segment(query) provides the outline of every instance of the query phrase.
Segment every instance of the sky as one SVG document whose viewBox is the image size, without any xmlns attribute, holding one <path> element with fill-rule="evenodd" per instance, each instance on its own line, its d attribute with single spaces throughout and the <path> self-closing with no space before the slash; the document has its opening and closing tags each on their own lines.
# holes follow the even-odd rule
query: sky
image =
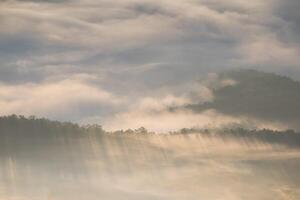
<svg viewBox="0 0 300 200">
<path fill-rule="evenodd" d="M 300 53 L 300 2 L 296 0 L 254 0 L 250 1 L 234 0 L 96 0 L 0 0 L 0 115 L 8 115 L 14 113 L 28 116 L 33 115 L 52 119 L 82 123 L 98 123 L 109 129 L 145 127 L 156 130 L 166 130 L 211 124 L 211 119 L 214 119 L 214 126 L 242 120 L 231 116 L 226 116 L 214 110 L 209 110 L 197 115 L 188 111 L 170 112 L 165 109 L 170 106 L 179 106 L 194 102 L 202 102 L 213 101 L 214 95 L 208 86 L 197 80 L 212 81 L 220 87 L 229 84 L 234 84 L 234 80 L 220 80 L 215 73 L 230 69 L 255 69 L 289 76 L 300 81 L 299 57 Z M 276 123 L 260 122 L 269 127 L 283 127 Z"/>
</svg>

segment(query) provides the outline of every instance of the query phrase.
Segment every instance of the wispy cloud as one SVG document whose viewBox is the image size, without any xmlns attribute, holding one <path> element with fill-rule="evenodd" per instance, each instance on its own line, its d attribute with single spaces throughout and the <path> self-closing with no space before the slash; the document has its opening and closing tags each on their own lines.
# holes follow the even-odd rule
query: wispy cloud
<svg viewBox="0 0 300 200">
<path fill-rule="evenodd" d="M 16 113 L 26 115 L 32 115 L 43 116 L 58 119 L 67 119 L 78 120 L 87 115 L 99 115 L 104 114 L 114 107 L 120 105 L 122 102 L 122 98 L 117 97 L 109 92 L 94 86 L 87 83 L 85 79 L 92 79 L 87 75 L 78 75 L 68 79 L 58 80 L 52 80 L 38 84 L 7 85 L 2 83 L 0 86 L 0 95 L 1 115 L 7 115 L 12 113 Z"/>
<path fill-rule="evenodd" d="M 299 15 L 296 7 L 300 4 L 296 1 L 290 0 L 283 2 L 275 0 L 245 2 L 240 0 L 214 0 L 186 1 L 180 0 L 172 1 L 144 0 L 100 1 L 80 0 L 52 1 L 26 0 L 0 1 L 0 61 L 0 81 L 4 83 L 2 87 L 25 91 L 27 87 L 36 88 L 45 87 L 49 80 L 61 80 L 57 84 L 70 81 L 77 74 L 88 74 L 93 76 L 92 85 L 80 85 L 86 89 L 105 91 L 115 97 L 134 99 L 138 102 L 160 92 L 162 88 L 171 89 L 161 96 L 177 96 L 187 84 L 209 72 L 233 68 L 254 68 L 286 74 L 299 78 Z M 190 94 L 189 101 L 191 96 L 203 100 L 203 95 L 208 98 L 204 101 L 215 98 L 210 90 L 203 86 L 200 93 Z M 130 109 L 130 103 L 125 103 L 122 108 L 115 108 L 110 111 L 116 113 Z M 85 118 L 80 113 L 88 112 L 89 108 L 81 107 L 82 111 L 73 113 L 76 119 Z M 24 111 L 9 107 L 4 113 Z M 75 95 L 71 101 L 81 101 L 83 98 Z M 25 95 L 28 99 L 33 95 L 28 91 Z M 20 83 L 25 84 L 17 89 L 15 85 Z M 223 84 L 235 84 L 229 80 Z M 178 99 L 186 98 L 183 93 Z M 84 84 L 78 81 L 74 84 Z"/>
</svg>

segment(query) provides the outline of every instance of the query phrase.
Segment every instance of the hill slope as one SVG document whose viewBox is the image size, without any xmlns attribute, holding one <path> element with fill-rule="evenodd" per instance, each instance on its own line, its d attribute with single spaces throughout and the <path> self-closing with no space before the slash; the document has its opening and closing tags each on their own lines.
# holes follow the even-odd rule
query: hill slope
<svg viewBox="0 0 300 200">
<path fill-rule="evenodd" d="M 300 83 L 289 78 L 269 73 L 261 72 L 253 70 L 239 70 L 235 71 L 230 71 L 219 74 L 219 77 L 223 79 L 231 79 L 237 82 L 235 84 L 214 90 L 215 100 L 212 102 L 208 102 L 204 104 L 191 104 L 186 107 L 196 112 L 199 112 L 208 109 L 215 109 L 222 113 L 235 116 L 248 116 L 268 120 L 278 120 L 286 122 L 296 123 L 300 121 Z"/>
</svg>

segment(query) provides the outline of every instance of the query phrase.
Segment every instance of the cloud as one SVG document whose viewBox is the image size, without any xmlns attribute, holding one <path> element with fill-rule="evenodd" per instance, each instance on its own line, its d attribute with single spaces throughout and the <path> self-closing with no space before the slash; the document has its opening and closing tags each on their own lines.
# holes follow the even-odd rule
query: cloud
<svg viewBox="0 0 300 200">
<path fill-rule="evenodd" d="M 157 35 L 162 36 L 172 23 L 172 19 L 164 16 L 156 15 L 149 15 L 135 16 L 135 10 L 127 9 L 119 6 L 127 6 L 120 3 L 119 4 L 114 3 L 110 4 L 105 1 L 97 5 L 81 4 L 82 2 L 71 4 L 66 8 L 61 8 L 61 5 L 51 5 L 20 3 L 6 3 L 1 13 L 2 17 L 2 24 L 7 28 L 1 31 L 2 34 L 9 33 L 18 33 L 22 30 L 24 34 L 36 33 L 37 38 L 41 39 L 40 43 L 47 46 L 57 45 L 57 47 L 88 48 L 94 49 L 99 47 L 103 50 L 110 50 L 115 47 L 122 48 L 130 46 L 134 46 L 140 43 L 144 43 L 148 39 Z M 99 14 L 100 8 L 107 9 L 107 11 Z M 12 26 L 12 24 L 18 24 L 18 26 Z M 126 13 L 128 16 L 123 18 Z"/>
<path fill-rule="evenodd" d="M 202 0 L 198 1 L 172 0 L 163 1 L 153 0 L 124 0 L 110 1 L 106 0 L 98 1 L 85 0 L 51 1 L 27 0 L 25 1 L 1 1 L 0 10 L 0 61 L 0 80 L 7 87 L 19 84 L 39 86 L 43 86 L 51 79 L 60 79 L 62 74 L 71 79 L 74 75 L 84 73 L 97 78 L 91 80 L 93 89 L 108 91 L 117 96 L 125 96 L 130 99 L 142 99 L 157 93 L 163 88 L 172 89 L 162 96 L 172 95 L 177 96 L 186 85 L 207 73 L 234 68 L 251 68 L 275 71 L 281 74 L 290 74 L 299 79 L 299 48 L 298 31 L 299 27 L 296 1 L 290 0 L 284 2 L 275 0 L 245 2 L 241 0 Z M 215 97 L 205 85 L 200 93 L 195 92 L 188 97 L 181 97 L 185 99 L 198 98 L 203 100 L 203 94 L 210 100 Z M 129 110 L 130 104 L 125 104 L 120 111 Z M 80 113 L 90 109 L 84 107 Z M 235 83 L 228 81 L 225 85 Z"/>
<path fill-rule="evenodd" d="M 78 76 L 67 79 L 53 81 L 49 81 L 39 84 L 7 85 L 2 83 L 0 86 L 0 95 L 1 115 L 7 115 L 13 113 L 25 115 L 34 115 L 48 117 L 56 119 L 67 119 L 78 120 L 87 115 L 99 115 L 108 112 L 109 108 L 118 105 L 122 103 L 122 99 L 117 97 L 110 93 L 104 90 L 89 84 L 84 80 L 92 78 L 85 75 L 78 75 Z"/>
<path fill-rule="evenodd" d="M 187 127 L 194 127 L 205 128 L 203 127 L 212 128 L 219 128 L 227 124 L 236 122 L 236 119 L 229 116 L 226 116 L 216 112 L 217 111 L 211 110 L 207 111 L 200 114 L 196 114 L 190 111 L 179 111 L 173 112 L 163 111 L 155 114 L 139 110 L 130 110 L 132 111 L 117 114 L 111 118 L 104 121 L 103 124 L 104 128 L 108 130 L 127 129 L 132 128 L 145 127 L 152 131 L 165 133 L 165 132 L 178 130 Z"/>
<path fill-rule="evenodd" d="M 223 97 L 216 91 L 221 91 L 229 87 L 234 87 L 240 83 L 228 77 L 224 77 L 213 73 L 207 76 L 204 80 L 197 82 L 192 82 L 186 85 L 181 90 L 180 94 L 172 93 L 170 88 L 162 91 L 157 94 L 152 94 L 151 97 L 142 97 L 129 101 L 124 111 L 114 113 L 102 121 L 103 128 L 110 130 L 126 129 L 144 127 L 152 131 L 161 132 L 175 131 L 184 128 L 207 128 L 218 129 L 236 127 L 242 127 L 248 129 L 262 129 L 264 128 L 276 130 L 285 130 L 290 128 L 290 124 L 280 121 L 269 120 L 255 116 L 250 116 L 246 112 L 239 115 L 228 112 L 224 112 L 224 108 L 215 106 L 207 107 L 206 105 L 214 104 L 214 102 L 218 102 Z M 204 108 L 200 110 L 191 108 L 191 105 L 203 106 Z M 90 118 L 89 120 L 95 121 L 100 120 L 96 118 Z M 233 100 L 231 100 L 233 103 L 232 107 L 235 105 Z"/>
<path fill-rule="evenodd" d="M 282 42 L 275 39 L 273 35 L 268 35 L 270 36 L 256 38 L 249 42 L 245 42 L 240 49 L 241 54 L 244 58 L 243 62 L 253 65 L 259 64 L 262 65 L 266 65 L 281 66 L 285 65 L 298 67 L 298 60 L 300 53 L 298 48 L 291 47 Z"/>
<path fill-rule="evenodd" d="M 111 130 L 137 128 L 143 126 L 152 131 L 163 132 L 174 131 L 183 128 L 219 128 L 235 126 L 240 126 L 251 129 L 256 128 L 267 128 L 279 130 L 289 129 L 288 124 L 247 116 L 248 113 L 242 116 L 224 112 L 221 108 L 210 108 L 204 109 L 199 112 L 189 109 L 189 105 L 204 105 L 212 103 L 219 100 L 219 94 L 215 92 L 225 88 L 238 86 L 240 83 L 228 77 L 224 77 L 214 73 L 210 73 L 206 78 L 201 81 L 188 83 L 180 88 L 176 87 L 167 87 L 153 93 L 149 96 L 131 96 L 128 94 L 123 94 L 113 93 L 99 86 L 99 77 L 86 74 L 64 75 L 51 77 L 42 83 L 12 84 L 0 83 L 0 97 L 1 115 L 6 115 L 14 113 L 28 116 L 34 115 L 62 120 L 70 120 L 85 124 L 90 123 L 97 123 L 103 125 L 105 129 Z"/>
<path fill-rule="evenodd" d="M 286 27 L 285 31 L 283 31 L 279 32 L 279 36 L 286 42 L 293 43 L 297 43 L 297 45 L 299 45 L 300 37 L 299 39 L 300 23 L 300 16 L 298 10 L 300 6 L 300 2 L 296 0 L 282 1 L 277 0 L 276 3 L 272 6 L 274 15 L 278 16 L 280 18 L 285 22 L 286 22 L 285 27 Z"/>
</svg>

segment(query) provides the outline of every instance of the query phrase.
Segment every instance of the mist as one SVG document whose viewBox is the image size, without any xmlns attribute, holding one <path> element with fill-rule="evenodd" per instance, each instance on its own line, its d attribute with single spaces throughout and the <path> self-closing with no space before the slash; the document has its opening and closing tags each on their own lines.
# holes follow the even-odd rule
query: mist
<svg viewBox="0 0 300 200">
<path fill-rule="evenodd" d="M 1 118 L 0 122 L 1 134 L 1 148 L 0 199 L 56 199 L 69 200 L 97 199 L 101 198 L 110 199 L 195 199 L 203 198 L 210 199 L 274 199 L 297 199 L 299 195 L 299 175 L 298 170 L 300 163 L 300 134 L 292 131 L 279 132 L 268 130 L 257 131 L 234 127 L 225 129 L 183 129 L 179 131 L 158 134 L 153 132 L 149 132 L 144 128 L 123 131 L 107 132 L 97 125 L 81 127 L 75 124 L 55 122 L 44 119 L 11 116 Z"/>
<path fill-rule="evenodd" d="M 236 0 L 10 0 L 0 0 L 0 200 L 169 200 L 254 200 L 293 200 L 300 199 L 299 149 L 300 145 L 300 0 L 254 0 L 250 1 Z"/>
</svg>

